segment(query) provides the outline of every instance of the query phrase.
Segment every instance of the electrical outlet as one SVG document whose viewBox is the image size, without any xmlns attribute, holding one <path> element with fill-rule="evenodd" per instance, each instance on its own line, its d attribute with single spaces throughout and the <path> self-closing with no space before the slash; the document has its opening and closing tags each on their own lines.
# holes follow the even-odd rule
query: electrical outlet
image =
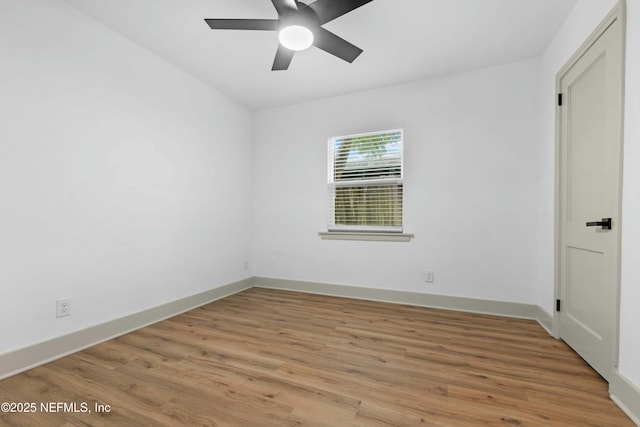
<svg viewBox="0 0 640 427">
<path fill-rule="evenodd" d="M 71 315 L 71 298 L 67 298 L 63 299 L 60 299 L 56 300 L 56 316 L 57 318 L 69 316 Z"/>
<path fill-rule="evenodd" d="M 434 281 L 434 271 L 425 271 L 424 274 L 424 281 L 428 283 L 433 283 Z"/>
</svg>

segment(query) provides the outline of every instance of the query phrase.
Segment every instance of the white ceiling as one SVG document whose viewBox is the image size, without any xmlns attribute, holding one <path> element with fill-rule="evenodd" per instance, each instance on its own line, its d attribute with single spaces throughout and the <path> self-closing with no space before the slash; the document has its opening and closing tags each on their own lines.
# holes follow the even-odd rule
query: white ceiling
<svg viewBox="0 0 640 427">
<path fill-rule="evenodd" d="M 255 110 L 421 79 L 537 57 L 542 53 L 578 0 L 375 0 L 325 25 L 330 30 L 364 50 L 362 55 L 350 64 L 316 48 L 297 53 L 288 71 L 270 71 L 278 41 L 276 32 L 212 30 L 205 24 L 204 18 L 278 18 L 271 0 L 67 0 L 70 4 L 213 87 Z"/>
</svg>

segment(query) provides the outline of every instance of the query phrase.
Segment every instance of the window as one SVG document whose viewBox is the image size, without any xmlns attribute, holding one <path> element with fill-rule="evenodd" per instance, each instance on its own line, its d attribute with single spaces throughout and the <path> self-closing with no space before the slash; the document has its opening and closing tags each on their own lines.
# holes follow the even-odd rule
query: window
<svg viewBox="0 0 640 427">
<path fill-rule="evenodd" d="M 403 232 L 403 130 L 397 129 L 371 133 L 334 137 L 329 139 L 328 148 L 328 173 L 329 211 L 328 228 L 331 231 Z"/>
</svg>

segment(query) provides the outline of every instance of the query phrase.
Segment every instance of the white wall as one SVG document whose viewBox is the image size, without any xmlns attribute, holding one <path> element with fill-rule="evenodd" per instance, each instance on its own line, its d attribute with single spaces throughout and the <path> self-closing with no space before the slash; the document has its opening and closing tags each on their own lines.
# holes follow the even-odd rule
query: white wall
<svg viewBox="0 0 640 427">
<path fill-rule="evenodd" d="M 625 145 L 624 178 L 622 221 L 623 225 L 622 254 L 620 341 L 620 372 L 640 389 L 640 335 L 638 326 L 640 325 L 640 311 L 637 306 L 640 301 L 640 230 L 640 0 L 627 0 L 627 32 L 625 128 Z"/>
<path fill-rule="evenodd" d="M 622 261 L 620 337 L 620 373 L 640 388 L 640 340 L 638 333 L 640 314 L 637 305 L 640 300 L 640 264 L 638 258 L 640 251 L 640 0 L 627 0 L 627 24 L 625 112 L 622 229 Z M 554 287 L 553 276 L 553 236 L 554 182 L 555 76 L 558 71 L 616 4 L 617 0 L 580 0 L 573 11 L 541 58 L 539 83 L 541 94 L 548 102 L 541 104 L 541 111 L 539 173 L 540 178 L 539 209 L 539 233 L 540 243 L 538 256 L 539 284 L 538 304 L 551 313 Z"/>
<path fill-rule="evenodd" d="M 250 206 L 250 115 L 249 111 L 58 0 L 0 0 L 0 285 L 3 308 L 0 312 L 0 353 L 6 352 L 250 276 L 243 267 L 250 254 L 249 214 Z M 72 297 L 72 316 L 55 320 L 55 299 Z"/>
<path fill-rule="evenodd" d="M 504 301 L 533 303 L 535 296 L 536 215 L 535 211 L 536 173 L 535 161 L 537 124 L 536 61 L 528 61 L 455 75 L 257 112 L 254 118 L 254 274 L 259 276 L 461 296 Z M 352 132 L 379 130 L 398 125 L 405 126 L 405 230 L 417 236 L 410 243 L 326 241 L 320 239 L 317 232 L 326 231 L 327 215 L 326 153 L 328 137 Z M 425 269 L 435 269 L 436 284 L 428 285 L 421 280 Z"/>
</svg>

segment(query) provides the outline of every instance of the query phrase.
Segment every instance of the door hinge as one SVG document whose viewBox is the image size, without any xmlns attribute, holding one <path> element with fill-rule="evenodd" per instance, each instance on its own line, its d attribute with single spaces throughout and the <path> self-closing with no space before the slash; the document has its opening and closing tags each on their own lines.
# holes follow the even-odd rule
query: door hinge
<svg viewBox="0 0 640 427">
<path fill-rule="evenodd" d="M 562 106 L 563 105 L 562 102 L 562 93 L 558 93 L 558 106 Z"/>
<path fill-rule="evenodd" d="M 556 301 L 556 310 L 557 312 L 561 311 L 561 301 L 562 300 L 558 299 Z"/>
</svg>

